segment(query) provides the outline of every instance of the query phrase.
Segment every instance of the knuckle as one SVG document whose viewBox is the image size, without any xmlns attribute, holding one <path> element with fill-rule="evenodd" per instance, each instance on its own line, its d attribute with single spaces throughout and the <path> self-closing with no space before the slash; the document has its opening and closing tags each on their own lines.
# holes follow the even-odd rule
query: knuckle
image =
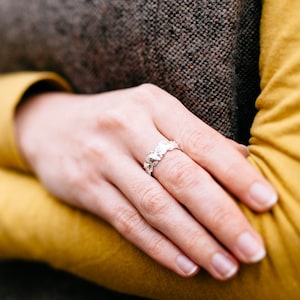
<svg viewBox="0 0 300 300">
<path fill-rule="evenodd" d="M 87 174 L 81 172 L 78 170 L 79 171 L 69 173 L 67 178 L 68 186 L 69 186 L 71 190 L 82 190 L 86 189 L 88 181 L 88 175 L 85 175 Z"/>
<path fill-rule="evenodd" d="M 103 137 L 103 140 L 111 141 L 117 137 L 120 137 L 130 139 L 135 139 L 136 137 L 141 135 L 141 128 L 147 124 L 148 118 L 148 114 L 149 110 L 141 103 L 132 98 L 129 105 L 124 104 L 120 105 L 117 109 L 107 111 L 99 116 L 96 128 L 97 128 L 97 133 Z M 101 145 L 98 145 L 98 148 L 101 149 Z M 105 152 L 110 154 L 110 151 Z"/>
<path fill-rule="evenodd" d="M 226 181 L 229 182 L 236 182 L 237 179 L 241 177 L 241 175 L 239 171 L 237 170 L 242 170 L 244 169 L 241 165 L 232 163 L 228 165 L 224 172 L 224 178 L 226 178 Z"/>
<path fill-rule="evenodd" d="M 106 143 L 99 143 L 99 141 L 91 138 L 92 139 L 86 139 L 86 140 L 82 142 L 82 151 L 83 161 L 106 161 L 106 157 L 109 152 L 106 148 Z"/>
<path fill-rule="evenodd" d="M 148 249 L 148 254 L 152 257 L 159 257 L 164 250 L 165 248 L 165 239 L 162 237 L 155 237 L 149 242 Z"/>
<path fill-rule="evenodd" d="M 150 83 L 144 83 L 138 86 L 138 88 L 142 90 L 142 91 L 146 93 L 155 94 L 161 90 L 159 87 L 154 84 Z"/>
<path fill-rule="evenodd" d="M 169 113 L 170 109 L 170 104 L 174 109 L 174 113 L 178 113 L 176 108 L 175 103 L 182 105 L 181 102 L 174 97 L 166 91 L 159 87 L 153 84 L 149 83 L 145 83 L 137 87 L 132 90 L 133 94 L 132 98 L 138 106 L 144 109 L 153 116 L 159 116 L 165 112 Z M 159 105 L 156 105 L 159 98 Z"/>
<path fill-rule="evenodd" d="M 127 130 L 128 126 L 130 123 L 126 113 L 125 112 L 118 109 L 112 109 L 101 113 L 98 118 L 97 123 L 97 128 L 99 128 L 100 132 L 104 132 L 106 131 L 110 132 L 113 131 L 117 132 Z"/>
<path fill-rule="evenodd" d="M 227 209 L 223 209 L 222 208 L 215 210 L 211 216 L 210 217 L 208 223 L 209 221 L 209 229 L 213 232 L 224 232 L 224 227 L 229 228 L 230 224 L 235 226 L 231 226 L 230 228 L 233 228 L 238 227 L 234 225 L 236 224 L 232 224 L 233 221 L 237 219 L 235 215 Z"/>
<path fill-rule="evenodd" d="M 89 185 L 87 181 L 87 178 L 79 172 L 74 172 L 71 174 L 67 174 L 69 175 L 65 177 L 66 181 L 64 187 L 66 195 L 67 193 L 67 198 L 65 198 L 66 201 L 83 208 L 85 203 L 81 197 L 82 194 L 88 195 L 89 193 Z"/>
<path fill-rule="evenodd" d="M 208 249 L 211 247 L 208 244 L 207 238 L 206 238 L 204 233 L 200 233 L 199 231 L 195 232 L 192 232 L 187 234 L 185 241 L 186 245 L 186 249 L 189 249 L 190 253 L 198 253 L 204 249 Z"/>
<path fill-rule="evenodd" d="M 120 233 L 124 234 L 124 236 L 128 237 L 128 236 L 132 237 L 137 235 L 145 226 L 144 225 L 144 221 L 140 215 L 135 211 L 131 209 L 125 208 L 121 208 L 119 209 L 115 219 L 115 226 Z"/>
<path fill-rule="evenodd" d="M 199 183 L 199 177 L 201 176 L 195 176 L 195 175 L 197 171 L 194 165 L 190 163 L 188 163 L 179 159 L 173 159 L 172 162 L 168 162 L 165 169 L 166 173 L 168 176 L 168 184 L 170 184 L 172 189 L 176 190 L 176 193 L 179 195 L 183 193 L 186 193 L 186 191 L 192 189 L 198 185 Z"/>
<path fill-rule="evenodd" d="M 147 188 L 142 191 L 140 199 L 140 204 L 142 209 L 147 215 L 152 216 L 160 215 L 160 214 L 164 213 L 168 206 L 167 202 L 164 199 L 159 189 L 151 187 L 152 188 Z"/>
<path fill-rule="evenodd" d="M 138 86 L 134 89 L 133 90 L 133 99 L 135 99 L 136 100 L 138 104 L 144 104 L 148 106 L 148 105 L 153 103 L 153 100 L 157 98 L 157 96 L 161 94 L 162 93 L 162 89 L 155 85 L 151 83 L 145 83 Z"/>
<path fill-rule="evenodd" d="M 184 145 L 184 149 L 189 153 L 191 157 L 205 157 L 205 156 L 213 151 L 217 144 L 219 139 L 218 140 L 217 134 L 211 131 L 208 133 L 203 127 L 202 131 L 201 129 L 195 129 L 190 132 L 184 139 L 181 140 L 186 141 Z"/>
</svg>

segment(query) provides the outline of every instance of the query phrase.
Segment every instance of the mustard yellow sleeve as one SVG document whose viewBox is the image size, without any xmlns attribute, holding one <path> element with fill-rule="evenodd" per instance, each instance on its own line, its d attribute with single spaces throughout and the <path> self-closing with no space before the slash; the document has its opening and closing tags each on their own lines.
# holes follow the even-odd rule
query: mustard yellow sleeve
<svg viewBox="0 0 300 300">
<path fill-rule="evenodd" d="M 106 223 L 86 213 L 68 206 L 50 196 L 35 178 L 4 169 L 0 169 L 0 257 L 4 259 L 13 257 L 43 261 L 55 267 L 65 270 L 109 288 L 119 291 L 155 299 L 194 299 L 251 300 L 255 299 L 272 300 L 295 300 L 300 298 L 300 216 L 300 67 L 300 0 L 264 0 L 263 5 L 261 36 L 261 65 L 262 92 L 257 101 L 258 113 L 253 123 L 249 159 L 274 185 L 280 194 L 279 204 L 270 212 L 259 216 L 241 205 L 242 209 L 256 229 L 262 234 L 266 243 L 268 255 L 262 262 L 254 265 L 242 266 L 237 278 L 226 282 L 220 282 L 213 279 L 203 270 L 195 278 L 184 279 L 158 265 L 126 241 Z"/>
<path fill-rule="evenodd" d="M 17 149 L 14 130 L 14 116 L 16 107 L 20 102 L 25 94 L 32 86 L 43 83 L 48 88 L 50 88 L 70 91 L 70 88 L 64 79 L 54 73 L 46 72 L 18 72 L 20 73 L 0 74 L 0 166 L 3 166 L 22 170 L 26 170 L 26 166 Z"/>
<path fill-rule="evenodd" d="M 250 161 L 273 183 L 279 194 L 279 202 L 272 212 L 259 217 L 244 209 L 251 222 L 257 225 L 265 240 L 269 255 L 262 265 L 263 272 L 268 272 L 274 280 L 269 285 L 270 290 L 274 290 L 274 299 L 298 299 L 300 295 L 300 190 L 300 0 L 263 0 L 263 6 L 261 28 L 261 52 L 260 57 L 261 93 L 256 102 L 258 111 L 252 126 L 250 144 Z"/>
</svg>

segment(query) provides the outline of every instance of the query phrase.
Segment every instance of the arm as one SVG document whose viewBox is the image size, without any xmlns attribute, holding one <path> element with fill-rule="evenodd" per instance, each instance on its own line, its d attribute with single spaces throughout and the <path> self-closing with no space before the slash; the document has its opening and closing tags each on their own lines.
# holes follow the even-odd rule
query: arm
<svg viewBox="0 0 300 300">
<path fill-rule="evenodd" d="M 270 130 L 278 134 L 282 132 L 282 124 L 289 124 L 290 120 L 299 120 L 299 110 L 290 110 L 289 108 L 299 104 L 298 85 L 299 69 L 294 68 L 295 59 L 290 60 L 291 54 L 299 52 L 298 38 L 293 38 L 299 31 L 298 17 L 299 7 L 298 1 L 284 1 L 280 3 L 272 1 L 265 1 L 264 6 L 262 33 L 262 55 L 261 59 L 263 91 L 258 102 L 260 111 L 254 123 L 252 134 L 250 161 L 258 167 L 273 183 L 280 191 L 280 204 L 274 208 L 273 212 L 258 216 L 242 206 L 243 210 L 257 230 L 263 235 L 267 245 L 268 258 L 260 264 L 242 269 L 239 276 L 232 281 L 221 284 L 212 280 L 204 273 L 192 279 L 184 280 L 158 266 L 124 240 L 107 225 L 80 211 L 74 210 L 59 203 L 45 193 L 34 180 L 30 183 L 33 188 L 35 196 L 45 199 L 43 203 L 28 194 L 28 200 L 24 199 L 24 206 L 10 216 L 10 220 L 29 226 L 31 242 L 26 246 L 27 237 L 22 230 L 16 238 L 12 238 L 7 230 L 7 241 L 15 241 L 18 248 L 26 251 L 22 251 L 23 257 L 41 259 L 61 268 L 65 269 L 103 285 L 121 291 L 156 298 L 198 299 L 200 294 L 204 298 L 240 299 L 242 294 L 245 299 L 254 299 L 258 294 L 264 299 L 278 299 L 295 298 L 299 293 L 298 283 L 299 273 L 297 266 L 299 262 L 299 225 L 297 221 L 299 199 L 295 185 L 299 168 L 298 146 L 299 126 L 289 128 L 289 135 L 279 135 L 270 139 L 268 135 Z M 36 217 L 43 210 L 54 212 L 47 218 L 38 218 L 39 226 L 30 226 L 28 216 Z M 66 225 L 77 229 L 58 236 L 57 232 Z M 277 20 L 281 21 L 274 31 L 269 31 Z M 45 232 L 42 228 L 49 227 L 57 230 Z M 292 47 L 288 49 L 285 45 L 287 37 Z M 288 162 L 288 167 L 282 168 L 281 161 Z M 19 182 L 27 185 L 28 181 L 21 177 Z M 286 144 L 285 140 L 288 136 L 292 143 Z M 15 222 L 6 222 L 7 228 Z M 34 242 L 37 246 L 35 251 L 31 246 Z M 52 255 L 47 251 L 53 246 Z M 25 207 L 29 215 L 23 213 Z M 14 186 L 6 185 L 7 189 Z M 268 53 L 273 59 L 268 59 Z M 66 220 L 63 225 L 60 220 Z"/>
<path fill-rule="evenodd" d="M 141 106 L 128 105 L 124 97 L 129 97 L 128 102 L 135 104 L 138 97 L 145 98 L 145 103 L 153 105 L 151 98 L 155 97 L 154 92 L 162 99 L 162 109 L 169 109 L 168 105 L 178 111 L 179 115 L 186 116 L 188 123 L 184 124 L 190 132 L 193 127 L 206 134 L 210 141 L 211 134 L 224 145 L 218 148 L 222 151 L 226 150 L 236 164 L 240 163 L 239 168 L 245 170 L 247 180 L 241 184 L 247 190 L 253 182 L 260 181 L 265 182 L 259 174 L 254 172 L 249 166 L 240 153 L 240 147 L 229 141 L 218 134 L 196 118 L 172 97 L 158 88 L 145 86 L 137 88 L 100 95 L 89 96 L 71 95 L 63 93 L 46 93 L 30 96 L 18 110 L 17 127 L 17 136 L 21 137 L 19 141 L 23 154 L 30 166 L 51 193 L 73 205 L 88 210 L 106 220 L 119 230 L 124 236 L 162 264 L 185 276 L 192 276 L 199 264 L 212 271 L 215 277 L 220 278 L 233 275 L 232 270 L 226 270 L 220 274 L 214 270 L 213 257 L 214 253 L 223 253 L 228 259 L 233 261 L 233 269 L 237 270 L 236 263 L 230 255 L 208 235 L 204 228 L 212 226 L 216 222 L 222 226 L 222 230 L 214 229 L 217 235 L 222 236 L 224 242 L 229 245 L 243 233 L 247 231 L 253 235 L 257 240 L 260 254 L 249 252 L 244 249 L 240 251 L 235 240 L 232 244 L 236 255 L 245 262 L 255 262 L 263 257 L 264 252 L 261 240 L 253 230 L 228 196 L 200 167 L 191 162 L 180 151 L 176 155 L 178 164 L 182 159 L 185 165 L 184 169 L 195 169 L 201 179 L 201 184 L 208 192 L 207 196 L 214 198 L 217 207 L 219 199 L 226 202 L 225 216 L 232 219 L 224 222 L 231 232 L 231 240 L 226 238 L 222 233 L 228 231 L 214 216 L 211 208 L 212 220 L 203 220 L 201 225 L 196 223 L 194 219 L 183 211 L 161 187 L 139 167 L 138 172 L 145 183 L 140 185 L 140 191 L 136 190 L 130 197 L 131 190 L 126 189 L 129 182 L 134 182 L 135 170 L 132 166 L 121 168 L 117 167 L 118 171 L 110 180 L 116 180 L 121 170 L 126 170 L 127 174 L 123 177 L 128 181 L 125 187 L 120 187 L 121 191 L 127 194 L 132 203 L 128 202 L 125 198 L 121 198 L 119 192 L 111 187 L 102 189 L 95 194 L 89 181 L 87 170 L 93 171 L 95 165 L 104 166 L 106 162 L 110 163 L 118 161 L 119 152 L 112 155 L 112 149 L 122 149 L 113 138 L 122 141 L 122 137 L 115 133 L 116 129 L 125 135 L 141 127 L 152 133 L 151 123 L 147 126 L 136 124 L 132 127 L 132 122 L 125 122 L 124 128 L 116 127 L 124 120 L 107 119 L 111 114 L 110 108 L 114 107 L 114 114 L 119 110 L 128 118 L 136 118 L 130 110 L 145 107 Z M 153 190 L 159 188 L 162 199 L 167 200 L 166 205 L 173 202 L 166 212 L 163 223 L 160 214 L 153 214 L 150 205 L 153 201 L 147 202 L 143 199 L 144 189 L 149 183 Z M 203 207 L 195 207 L 196 203 L 193 195 L 186 195 L 191 205 L 190 210 L 196 210 L 199 217 L 208 215 L 200 212 L 207 210 L 205 202 Z M 191 235 L 191 240 L 198 245 L 193 245 L 192 254 L 188 253 L 190 249 L 185 245 L 191 245 L 189 239 L 185 239 L 187 232 L 195 232 L 200 238 L 196 241 Z M 93 154 L 101 155 L 101 148 L 107 144 L 109 151 L 102 154 L 110 156 L 96 164 L 97 158 Z M 240 189 L 237 193 L 244 194 L 245 201 L 257 209 L 262 209 Z M 185 224 L 179 238 L 172 234 L 174 226 Z M 156 240 L 161 242 L 162 248 L 160 252 L 153 252 L 151 242 Z M 203 243 L 211 244 L 211 249 L 207 248 L 207 255 L 197 253 Z M 174 182 L 177 191 L 180 183 L 183 190 L 190 191 L 184 186 L 189 183 L 174 177 L 178 182 Z M 171 235 L 168 240 L 155 230 L 160 227 L 162 231 L 172 228 L 167 235 Z M 130 211 L 142 220 L 138 224 L 131 219 L 126 219 Z M 189 258 L 183 258 L 183 267 L 181 255 L 194 255 L 197 262 L 186 262 Z M 186 143 L 186 151 L 193 151 L 183 135 L 181 142 L 182 147 Z M 94 188 L 107 185 L 100 174 L 99 179 Z M 243 226 L 234 226 L 235 230 L 230 230 L 230 222 L 237 222 Z M 170 223 L 170 214 L 175 213 L 175 223 Z M 100 131 L 94 132 L 98 121 L 102 126 Z M 98 196 L 99 204 L 95 205 L 92 195 Z M 147 108 L 146 112 L 142 110 L 140 115 L 144 114 L 143 123 L 147 118 Z M 105 172 L 112 170 L 112 166 L 103 167 Z M 187 266 L 193 268 L 192 273 L 183 269 Z M 173 194 L 173 186 L 164 186 Z M 182 243 L 186 243 L 181 251 L 177 247 Z M 140 225 L 146 226 L 147 230 L 139 230 Z M 129 109 L 127 114 L 122 101 Z M 147 149 L 141 149 L 146 157 Z M 140 193 L 141 199 L 133 199 Z M 168 181 L 162 177 L 159 182 Z M 161 176 L 165 176 L 166 172 L 160 172 Z M 114 185 L 121 184 L 119 179 Z M 92 148 L 93 142 L 98 148 Z M 94 153 L 86 151 L 94 149 Z M 139 211 L 135 213 L 134 206 Z M 128 230 L 134 225 L 134 230 Z M 76 182 L 71 180 L 78 177 Z M 149 221 L 154 227 L 148 225 Z M 231 186 L 229 181 L 226 186 Z M 126 147 L 122 151 L 126 153 Z M 132 180 L 127 176 L 133 176 Z M 173 195 L 177 198 L 181 195 Z M 140 139 L 142 134 L 137 135 Z M 199 185 L 198 179 L 195 184 Z"/>
<path fill-rule="evenodd" d="M 261 239 L 251 227 L 236 205 L 213 176 L 234 194 L 254 209 L 263 211 L 273 205 L 276 200 L 276 194 L 259 173 L 252 168 L 239 151 L 239 147 L 202 122 L 186 109 L 178 100 L 157 87 L 150 85 L 144 85 L 134 88 L 93 95 L 75 95 L 60 93 L 45 93 L 31 97 L 18 111 L 16 117 L 16 129 L 19 145 L 24 157 L 33 171 L 50 193 L 72 205 L 88 211 L 107 221 L 127 239 L 161 264 L 183 276 L 193 276 L 201 265 L 217 279 L 227 279 L 235 274 L 238 268 L 234 255 L 238 260 L 248 263 L 256 262 L 262 259 L 265 253 Z M 167 139 L 176 139 L 182 150 L 169 151 L 153 172 L 154 177 L 148 176 L 141 166 L 149 150 L 153 149 L 159 141 Z M 260 189 L 265 189 L 268 195 L 258 193 Z M 159 99 L 159 106 L 154 100 Z"/>
</svg>

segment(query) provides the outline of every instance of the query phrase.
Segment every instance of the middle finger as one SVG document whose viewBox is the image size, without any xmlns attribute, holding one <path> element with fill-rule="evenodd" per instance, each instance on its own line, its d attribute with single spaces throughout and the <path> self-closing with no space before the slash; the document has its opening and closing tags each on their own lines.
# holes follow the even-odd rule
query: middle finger
<svg viewBox="0 0 300 300">
<path fill-rule="evenodd" d="M 190 213 L 241 261 L 248 263 L 256 262 L 262 259 L 265 255 L 265 250 L 262 239 L 250 224 L 235 202 L 210 174 L 183 152 L 176 150 L 167 152 L 163 158 L 153 170 L 153 175 L 169 193 L 178 201 L 187 208 Z M 148 139 L 141 142 L 139 148 L 143 148 L 143 151 L 136 151 L 137 147 L 133 147 L 134 155 L 141 164 L 143 160 L 142 155 L 146 152 L 145 148 L 154 149 L 157 142 Z M 156 140 L 164 139 L 158 132 Z"/>
<path fill-rule="evenodd" d="M 161 232 L 172 242 L 183 251 L 189 257 L 198 264 L 203 267 L 215 277 L 219 279 L 226 279 L 234 275 L 238 268 L 238 264 L 231 254 L 220 245 L 190 213 L 185 209 L 161 186 L 159 182 L 149 175 L 135 162 L 129 157 L 125 155 L 119 155 L 118 163 L 110 165 L 109 172 L 106 176 L 110 180 L 114 180 L 114 183 L 132 203 L 143 216 L 149 224 Z M 120 157 L 122 157 L 121 162 L 120 166 Z"/>
</svg>

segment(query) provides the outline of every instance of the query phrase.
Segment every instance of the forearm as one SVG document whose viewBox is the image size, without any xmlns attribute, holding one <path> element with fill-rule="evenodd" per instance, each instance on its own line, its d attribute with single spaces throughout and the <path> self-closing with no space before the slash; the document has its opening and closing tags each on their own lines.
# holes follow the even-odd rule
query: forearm
<svg viewBox="0 0 300 300">
<path fill-rule="evenodd" d="M 279 292 L 276 286 L 276 273 L 269 272 L 270 265 L 268 261 L 256 265 L 243 267 L 236 278 L 225 283 L 220 282 L 212 278 L 208 273 L 201 271 L 199 275 L 194 278 L 184 279 L 156 263 L 121 236 L 110 226 L 105 222 L 87 213 L 64 204 L 47 193 L 37 180 L 32 177 L 1 169 L 0 174 L 0 193 L 8 197 L 0 197 L 0 255 L 1 259 L 10 258 L 20 258 L 45 262 L 55 267 L 72 273 L 103 286 L 122 292 L 157 299 L 240 299 L 241 294 L 247 300 L 253 299 L 258 290 L 263 299 L 273 299 L 270 290 Z M 259 284 L 260 279 L 263 283 Z"/>
</svg>

